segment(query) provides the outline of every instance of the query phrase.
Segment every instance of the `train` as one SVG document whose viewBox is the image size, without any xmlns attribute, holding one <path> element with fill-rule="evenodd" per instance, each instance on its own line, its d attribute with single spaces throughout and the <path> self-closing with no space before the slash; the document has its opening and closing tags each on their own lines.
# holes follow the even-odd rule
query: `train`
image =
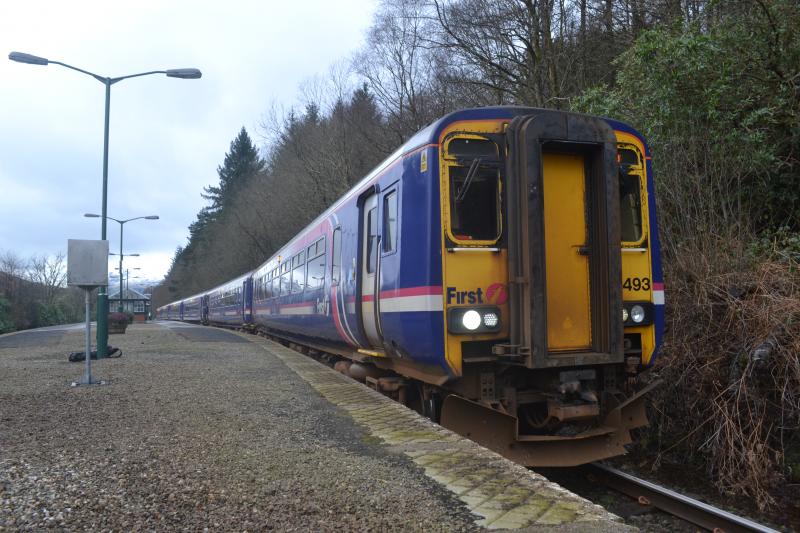
<svg viewBox="0 0 800 533">
<path fill-rule="evenodd" d="M 646 425 L 645 399 L 654 385 L 641 377 L 656 359 L 664 328 L 664 287 L 660 256 L 651 154 L 645 138 L 631 126 L 617 120 L 556 110 L 516 106 L 496 106 L 460 110 L 446 115 L 418 132 L 257 268 L 219 286 L 158 308 L 157 318 L 223 326 L 258 333 L 327 359 L 336 369 L 403 402 L 446 427 L 526 466 L 572 466 L 624 454 L 633 429 Z"/>
</svg>

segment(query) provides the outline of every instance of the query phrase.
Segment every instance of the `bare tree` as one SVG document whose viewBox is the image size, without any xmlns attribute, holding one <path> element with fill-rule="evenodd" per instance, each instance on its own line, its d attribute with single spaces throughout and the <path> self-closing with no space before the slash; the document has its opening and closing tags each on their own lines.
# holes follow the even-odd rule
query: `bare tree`
<svg viewBox="0 0 800 533">
<path fill-rule="evenodd" d="M 59 289 L 64 287 L 67 275 L 63 252 L 60 252 L 51 257 L 45 255 L 37 256 L 33 256 L 30 261 L 27 272 L 29 280 L 40 285 L 41 287 L 44 302 L 48 305 L 53 305 Z"/>
<path fill-rule="evenodd" d="M 396 2 L 385 2 L 379 9 L 367 38 L 367 47 L 354 58 L 354 69 L 362 76 L 387 118 L 395 137 L 394 144 L 400 144 L 409 136 L 426 125 L 438 115 L 436 103 L 432 97 L 435 93 L 438 68 L 437 49 L 427 41 L 427 35 L 433 31 L 431 11 L 424 0 L 400 0 Z"/>
<path fill-rule="evenodd" d="M 11 251 L 7 251 L 0 254 L 0 273 L 2 278 L 0 281 L 3 293 L 10 299 L 14 299 L 19 291 L 19 284 L 25 273 L 26 267 L 26 261 Z"/>
</svg>

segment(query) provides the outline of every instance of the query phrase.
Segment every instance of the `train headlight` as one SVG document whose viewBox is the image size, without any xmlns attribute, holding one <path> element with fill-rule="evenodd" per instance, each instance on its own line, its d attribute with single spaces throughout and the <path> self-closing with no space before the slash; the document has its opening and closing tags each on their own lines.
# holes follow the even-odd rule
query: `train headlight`
<svg viewBox="0 0 800 533">
<path fill-rule="evenodd" d="M 467 306 L 463 307 L 451 307 L 447 309 L 448 325 L 448 332 L 458 334 L 489 333 L 500 331 L 501 327 L 501 313 L 499 308 L 495 306 Z"/>
<path fill-rule="evenodd" d="M 654 307 L 652 302 L 624 302 L 623 309 L 623 323 L 625 327 L 633 327 L 644 326 L 652 324 L 654 319 Z"/>
<path fill-rule="evenodd" d="M 473 310 L 468 310 L 462 317 L 462 324 L 468 331 L 473 331 L 479 328 L 481 324 L 481 315 L 477 311 Z"/>
</svg>

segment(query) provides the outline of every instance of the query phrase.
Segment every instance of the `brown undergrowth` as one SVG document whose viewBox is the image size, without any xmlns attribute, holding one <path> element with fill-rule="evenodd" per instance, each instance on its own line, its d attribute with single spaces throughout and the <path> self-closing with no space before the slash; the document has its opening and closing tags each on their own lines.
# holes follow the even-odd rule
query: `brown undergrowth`
<svg viewBox="0 0 800 533">
<path fill-rule="evenodd" d="M 776 496 L 789 483 L 800 482 L 800 293 L 800 266 L 795 258 L 782 254 L 760 252 L 755 254 L 727 246 L 684 250 L 669 262 L 666 273 L 668 316 L 664 347 L 653 371 L 665 383 L 653 398 L 650 429 L 643 437 L 643 444 L 656 453 L 656 466 L 664 459 L 705 467 L 710 480 L 723 494 L 749 497 L 762 511 L 776 504 Z M 708 250 L 721 250 L 714 255 Z"/>
</svg>

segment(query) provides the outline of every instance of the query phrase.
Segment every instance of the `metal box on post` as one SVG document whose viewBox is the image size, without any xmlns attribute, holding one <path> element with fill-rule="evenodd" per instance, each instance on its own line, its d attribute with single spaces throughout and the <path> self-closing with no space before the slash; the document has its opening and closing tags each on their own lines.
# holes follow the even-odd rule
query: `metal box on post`
<svg viewBox="0 0 800 533">
<path fill-rule="evenodd" d="M 87 287 L 91 288 L 108 285 L 108 261 L 109 245 L 107 240 L 88 240 L 68 239 L 67 282 L 69 286 Z"/>
<path fill-rule="evenodd" d="M 109 245 L 107 240 L 86 240 L 68 239 L 67 271 L 67 282 L 69 286 L 77 286 L 85 290 L 85 319 L 86 323 L 85 336 L 85 372 L 81 381 L 73 383 L 73 386 L 82 385 L 101 384 L 105 382 L 93 380 L 91 374 L 91 334 L 90 293 L 95 287 L 108 285 L 108 277 L 107 273 Z"/>
</svg>

